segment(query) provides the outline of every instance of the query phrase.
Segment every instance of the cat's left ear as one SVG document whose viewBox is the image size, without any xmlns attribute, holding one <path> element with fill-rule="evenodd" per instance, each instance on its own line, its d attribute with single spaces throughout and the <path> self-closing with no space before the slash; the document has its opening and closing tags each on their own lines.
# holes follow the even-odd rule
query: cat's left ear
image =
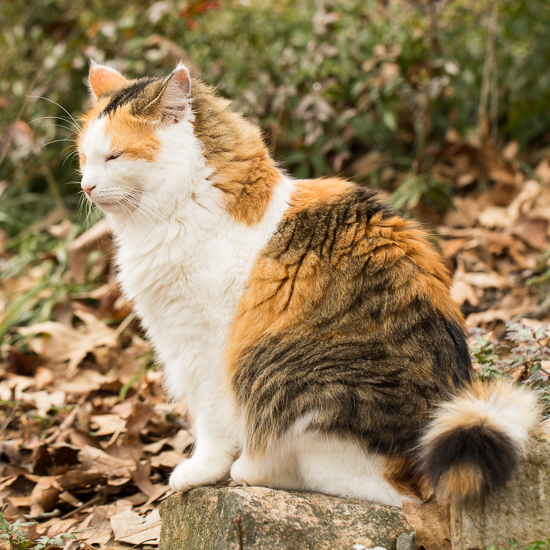
<svg viewBox="0 0 550 550">
<path fill-rule="evenodd" d="M 114 69 L 104 65 L 97 64 L 92 60 L 90 64 L 89 75 L 89 86 L 93 96 L 97 99 L 109 90 L 127 82 L 127 79 Z"/>
<path fill-rule="evenodd" d="M 182 120 L 190 108 L 190 100 L 191 82 L 188 69 L 180 62 L 177 67 L 165 81 L 163 86 L 160 92 L 154 101 L 158 103 L 163 122 L 169 122 L 176 123 Z"/>
</svg>

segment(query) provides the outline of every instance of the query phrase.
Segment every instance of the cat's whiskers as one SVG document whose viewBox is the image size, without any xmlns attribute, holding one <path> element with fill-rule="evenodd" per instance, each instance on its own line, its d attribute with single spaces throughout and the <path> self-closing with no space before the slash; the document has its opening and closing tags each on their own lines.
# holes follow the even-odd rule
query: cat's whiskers
<svg viewBox="0 0 550 550">
<path fill-rule="evenodd" d="M 61 168 L 63 168 L 65 163 L 69 160 L 72 162 L 72 161 L 77 154 L 78 156 L 78 150 L 75 150 L 66 156 L 62 164 Z"/>
<path fill-rule="evenodd" d="M 45 147 L 54 143 L 56 143 L 64 141 L 68 141 L 72 142 L 73 140 L 68 138 L 65 138 L 61 139 L 53 140 L 42 145 L 32 151 L 29 155 L 30 157 L 30 154 L 35 154 L 40 150 Z"/>
<path fill-rule="evenodd" d="M 148 216 L 146 208 L 141 208 L 138 200 L 132 195 L 128 195 L 123 198 L 120 203 L 123 207 L 127 205 L 128 206 L 133 206 L 133 211 L 129 212 L 129 216 L 134 222 L 138 223 L 133 214 L 134 214 L 136 210 L 140 211 L 151 223 L 155 228 L 156 226 L 153 220 Z M 150 211 L 149 209 L 149 213 L 154 214 Z"/>
<path fill-rule="evenodd" d="M 141 212 L 149 218 L 155 227 L 157 227 L 159 223 L 164 223 L 169 222 L 169 218 L 161 210 L 160 212 L 154 208 L 154 205 L 149 204 L 140 200 L 140 201 L 135 200 L 135 209 Z M 150 218 L 148 214 L 151 216 Z"/>
<path fill-rule="evenodd" d="M 143 193 L 140 198 L 140 202 L 151 209 L 157 209 L 162 216 L 164 216 L 162 219 L 167 222 L 175 216 L 175 219 L 179 220 L 176 209 L 175 205 L 167 205 L 157 201 L 155 196 L 149 193 Z"/>
<path fill-rule="evenodd" d="M 76 120 L 63 106 L 51 99 L 43 96 L 27 96 L 30 98 L 43 99 L 52 103 L 56 105 L 64 111 L 69 117 L 73 123 L 79 127 L 81 127 L 80 126 Z"/>
<path fill-rule="evenodd" d="M 134 212 L 137 211 L 141 212 L 145 216 L 156 226 L 154 219 L 158 222 L 167 223 L 174 218 L 175 208 L 171 208 L 154 200 L 152 196 L 148 194 L 141 193 L 138 200 L 135 195 L 131 194 L 122 199 L 129 205 L 133 206 Z M 132 216 L 133 220 L 136 216 Z M 179 220 L 179 216 L 175 219 Z"/>
<path fill-rule="evenodd" d="M 97 223 L 102 217 L 103 212 L 91 201 L 87 199 L 86 195 L 82 192 L 80 195 L 80 209 L 86 209 L 86 215 L 84 223 L 85 227 L 91 227 Z"/>
<path fill-rule="evenodd" d="M 63 125 L 55 123 L 44 123 L 40 124 L 33 124 L 34 129 L 35 128 L 54 127 L 61 129 L 67 130 L 74 139 L 74 136 L 78 136 L 82 133 L 81 132 L 80 130 L 76 130 L 68 126 Z"/>
<path fill-rule="evenodd" d="M 69 124 L 72 126 L 72 130 L 76 133 L 81 134 L 82 130 L 82 128 L 77 124 L 72 121 L 71 120 L 64 117 L 54 116 L 45 116 L 43 117 L 39 117 L 34 119 L 29 122 L 29 124 L 32 124 L 41 120 L 47 120 L 45 119 L 54 120 L 60 120 Z"/>
</svg>

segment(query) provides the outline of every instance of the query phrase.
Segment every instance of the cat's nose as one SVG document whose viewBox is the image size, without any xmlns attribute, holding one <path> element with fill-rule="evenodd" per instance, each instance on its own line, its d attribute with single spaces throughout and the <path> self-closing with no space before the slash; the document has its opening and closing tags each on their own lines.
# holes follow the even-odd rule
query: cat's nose
<svg viewBox="0 0 550 550">
<path fill-rule="evenodd" d="M 81 186 L 82 190 L 89 196 L 90 196 L 92 191 L 96 186 L 92 184 L 86 184 L 82 183 Z"/>
</svg>

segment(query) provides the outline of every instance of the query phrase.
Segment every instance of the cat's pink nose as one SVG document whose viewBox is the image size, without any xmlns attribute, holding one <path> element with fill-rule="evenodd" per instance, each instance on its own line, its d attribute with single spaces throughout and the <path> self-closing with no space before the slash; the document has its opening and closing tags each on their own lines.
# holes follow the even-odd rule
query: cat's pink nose
<svg viewBox="0 0 550 550">
<path fill-rule="evenodd" d="M 89 196 L 91 195 L 92 190 L 96 187 L 95 185 L 87 184 L 82 183 L 81 186 L 84 192 Z"/>
</svg>

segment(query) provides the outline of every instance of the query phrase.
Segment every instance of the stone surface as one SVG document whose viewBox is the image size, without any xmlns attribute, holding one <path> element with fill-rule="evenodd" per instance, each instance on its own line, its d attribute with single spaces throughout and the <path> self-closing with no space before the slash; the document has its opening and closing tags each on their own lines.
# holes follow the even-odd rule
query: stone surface
<svg viewBox="0 0 550 550">
<path fill-rule="evenodd" d="M 395 549 L 397 536 L 404 533 L 411 535 L 400 539 L 400 550 L 411 549 L 412 530 L 399 508 L 374 504 L 358 500 L 343 499 L 317 494 L 279 491 L 260 487 L 202 487 L 181 495 L 175 495 L 162 503 L 161 508 L 162 527 L 159 550 L 352 550 L 355 546 L 369 548 L 380 546 L 389 549 Z"/>
<path fill-rule="evenodd" d="M 530 441 L 526 460 L 504 488 L 484 499 L 480 499 L 462 504 L 453 502 L 451 506 L 451 533 L 453 550 L 482 549 L 493 544 L 500 548 L 507 548 L 510 539 L 515 538 L 519 545 L 523 546 L 537 540 L 545 540 L 550 537 L 550 421 L 545 421 L 533 436 Z"/>
</svg>

